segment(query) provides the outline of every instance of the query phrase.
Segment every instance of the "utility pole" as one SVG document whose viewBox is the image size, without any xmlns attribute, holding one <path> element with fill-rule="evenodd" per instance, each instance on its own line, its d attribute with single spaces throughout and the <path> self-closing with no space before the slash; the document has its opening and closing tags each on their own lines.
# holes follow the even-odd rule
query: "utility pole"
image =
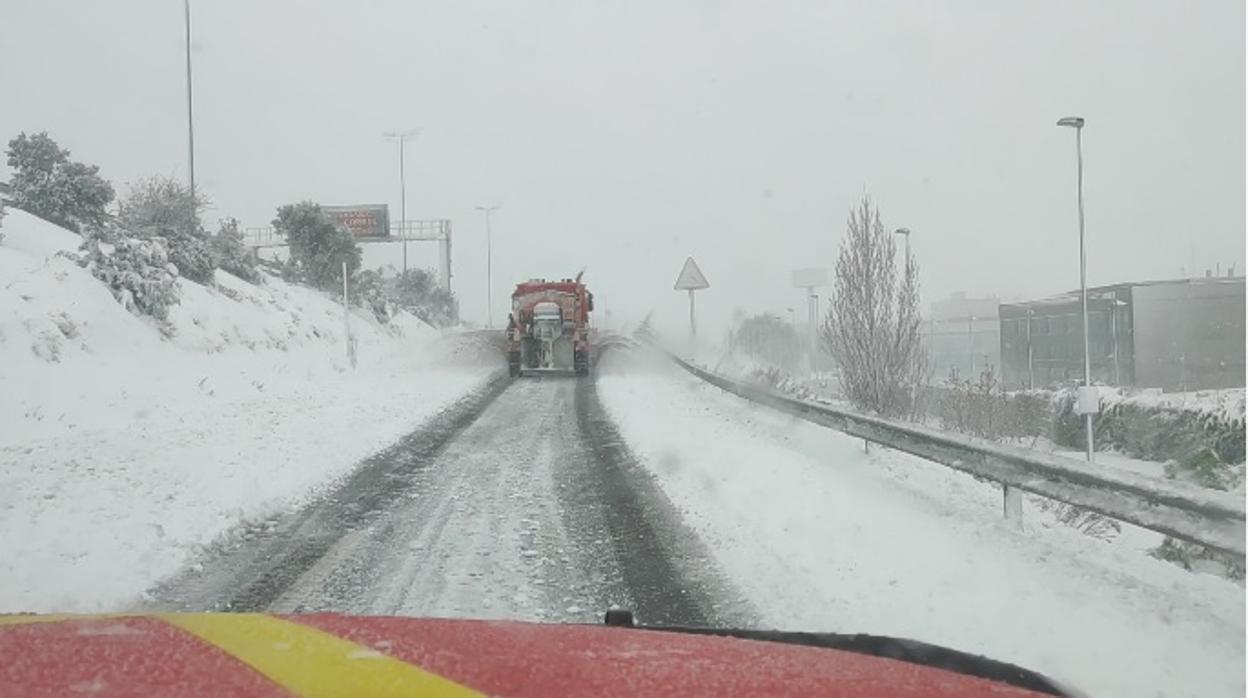
<svg viewBox="0 0 1248 698">
<path fill-rule="evenodd" d="M 192 62 L 191 52 L 192 46 L 191 13 L 190 0 L 184 0 L 186 77 L 187 122 L 188 136 L 188 181 L 191 198 L 192 214 L 195 214 L 195 197 L 196 193 L 195 176 L 194 138 L 193 117 L 193 95 Z"/>
<path fill-rule="evenodd" d="M 1034 355 L 1032 341 L 1032 317 L 1034 312 L 1032 308 L 1027 308 L 1027 327 L 1026 331 L 1027 343 L 1028 389 L 1033 391 L 1035 387 L 1034 378 L 1034 372 L 1033 357 Z"/>
<path fill-rule="evenodd" d="M 487 293 L 486 297 L 487 309 L 487 327 L 492 328 L 492 239 L 491 219 L 493 214 L 501 208 L 501 204 L 496 204 L 490 207 L 476 206 L 476 210 L 483 212 L 485 216 L 487 251 Z"/>
<path fill-rule="evenodd" d="M 1114 373 L 1115 379 L 1115 386 L 1121 386 L 1122 382 L 1120 365 L 1117 316 L 1119 307 L 1125 305 L 1125 302 L 1118 300 L 1116 291 L 1112 296 L 1110 308 L 1111 322 L 1111 332 L 1113 348 Z"/>
<path fill-rule="evenodd" d="M 970 364 L 971 378 L 974 379 L 976 372 L 976 365 L 974 333 L 974 326 L 975 316 L 972 314 L 968 316 L 968 349 L 970 357 Z"/>
<path fill-rule="evenodd" d="M 908 263 L 910 255 L 910 240 L 911 230 L 907 228 L 899 228 L 894 231 L 894 234 L 905 236 L 905 247 L 906 259 Z"/>
<path fill-rule="evenodd" d="M 347 263 L 343 260 L 342 264 L 343 290 L 344 328 L 348 361 L 353 369 L 356 365 L 356 359 L 355 348 L 352 340 L 349 316 L 350 311 L 348 285 L 348 280 Z"/>
<path fill-rule="evenodd" d="M 1088 306 L 1086 274 L 1086 258 L 1084 212 L 1082 144 L 1081 134 L 1086 120 L 1081 117 L 1066 117 L 1058 120 L 1057 125 L 1074 128 L 1076 133 L 1077 171 L 1077 200 L 1078 210 L 1081 296 L 1083 336 L 1084 368 L 1084 394 L 1090 396 L 1092 388 L 1091 381 L 1089 331 Z M 1086 457 L 1089 462 L 1094 460 L 1093 425 L 1093 413 L 1089 404 L 1080 404 L 1085 416 L 1086 446 Z M 1090 403 L 1091 397 L 1084 398 Z"/>
<path fill-rule="evenodd" d="M 414 129 L 396 130 L 383 133 L 384 138 L 397 140 L 399 144 L 399 165 L 401 197 L 401 208 L 400 212 L 401 218 L 399 229 L 403 247 L 403 273 L 406 274 L 408 267 L 408 257 L 407 244 L 408 240 L 406 206 L 405 165 L 405 141 L 409 138 L 413 138 L 420 134 L 420 129 Z"/>
</svg>

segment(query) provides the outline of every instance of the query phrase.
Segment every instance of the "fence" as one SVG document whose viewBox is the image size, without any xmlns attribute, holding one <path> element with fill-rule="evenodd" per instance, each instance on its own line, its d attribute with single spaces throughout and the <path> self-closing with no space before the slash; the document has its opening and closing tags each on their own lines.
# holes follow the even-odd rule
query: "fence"
<svg viewBox="0 0 1248 698">
<path fill-rule="evenodd" d="M 1081 461 L 1022 448 L 979 442 L 967 437 L 862 414 L 822 404 L 804 401 L 718 375 L 671 355 L 672 360 L 694 375 L 728 392 L 804 419 L 887 447 L 909 453 L 1002 485 L 1004 517 L 1021 523 L 1021 492 L 1027 492 L 1080 507 L 1184 541 L 1200 544 L 1232 556 L 1242 564 L 1245 557 L 1245 508 L 1243 499 L 1235 495 L 1108 468 L 1094 468 Z"/>
</svg>

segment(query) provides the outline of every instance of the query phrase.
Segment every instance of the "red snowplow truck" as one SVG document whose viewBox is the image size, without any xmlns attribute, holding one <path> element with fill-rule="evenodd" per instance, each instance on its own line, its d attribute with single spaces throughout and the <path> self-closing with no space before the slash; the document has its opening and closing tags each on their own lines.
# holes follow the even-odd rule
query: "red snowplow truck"
<svg viewBox="0 0 1248 698">
<path fill-rule="evenodd" d="M 535 279 L 517 285 L 513 294 L 507 332 L 507 356 L 511 376 L 543 372 L 575 371 L 578 376 L 588 375 L 591 349 L 590 340 L 589 314 L 593 309 L 593 295 L 580 280 L 583 272 L 574 279 L 555 280 Z"/>
</svg>

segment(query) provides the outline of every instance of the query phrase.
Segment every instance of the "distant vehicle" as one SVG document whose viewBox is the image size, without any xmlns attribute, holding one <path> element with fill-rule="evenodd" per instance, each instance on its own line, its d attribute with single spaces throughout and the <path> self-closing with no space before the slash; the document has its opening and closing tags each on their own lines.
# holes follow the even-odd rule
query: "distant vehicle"
<svg viewBox="0 0 1248 698">
<path fill-rule="evenodd" d="M 581 281 L 582 271 L 573 279 L 554 281 L 535 279 L 517 285 L 512 297 L 512 307 L 507 330 L 507 355 L 511 376 L 547 371 L 574 371 L 579 376 L 588 375 L 591 352 L 589 314 L 593 309 L 593 296 Z"/>
</svg>

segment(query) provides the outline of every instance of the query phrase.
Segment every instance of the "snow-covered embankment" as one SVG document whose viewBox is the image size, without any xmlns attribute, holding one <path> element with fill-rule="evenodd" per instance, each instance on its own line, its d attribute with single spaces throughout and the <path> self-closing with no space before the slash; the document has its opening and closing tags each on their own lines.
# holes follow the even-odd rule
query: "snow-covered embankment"
<svg viewBox="0 0 1248 698">
<path fill-rule="evenodd" d="M 334 482 L 362 458 L 392 442 L 487 378 L 490 366 L 450 362 L 441 333 L 404 313 L 384 327 L 362 310 L 351 314 L 352 329 L 358 340 L 358 368 L 347 367 L 342 308 L 326 295 L 273 278 L 257 287 L 217 270 L 218 290 L 180 279 L 181 303 L 170 310 L 171 337 L 165 337 L 151 320 L 128 313 L 90 273 L 55 253 L 78 248 L 78 236 L 22 212 L 9 209 L 0 243 L 0 532 L 0 612 L 118 610 L 131 604 L 150 584 L 184 564 L 198 550 L 237 523 L 299 504 Z"/>
<path fill-rule="evenodd" d="M 911 637 L 1038 669 L 1096 696 L 1228 696 L 1244 694 L 1244 589 L 1221 577 L 1191 573 L 1143 554 L 1127 535 L 1110 542 L 1091 538 L 1032 511 L 1020 532 L 1001 519 L 1001 490 L 931 462 L 882 448 L 864 454 L 861 441 L 745 401 L 708 385 L 660 358 L 634 354 L 607 355 L 600 367 L 599 396 L 624 438 L 710 549 L 723 570 L 761 614 L 758 625 L 787 629 L 869 633 Z"/>
</svg>

